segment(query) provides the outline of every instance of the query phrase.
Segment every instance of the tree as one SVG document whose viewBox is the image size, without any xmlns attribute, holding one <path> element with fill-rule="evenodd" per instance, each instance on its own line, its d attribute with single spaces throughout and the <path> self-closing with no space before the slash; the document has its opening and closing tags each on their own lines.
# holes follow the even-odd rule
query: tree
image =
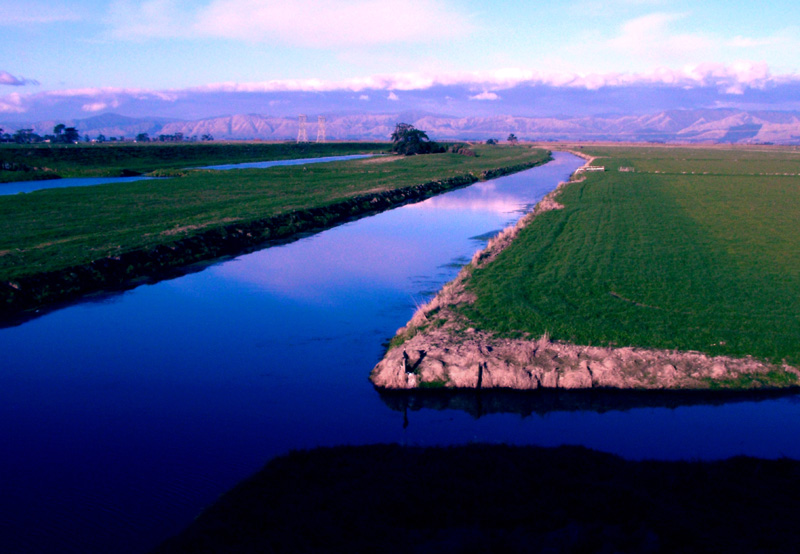
<svg viewBox="0 0 800 554">
<path fill-rule="evenodd" d="M 413 125 L 405 123 L 397 123 L 395 131 L 391 134 L 391 139 L 393 143 L 391 150 L 400 154 L 408 155 L 423 154 L 443 151 L 443 148 L 430 140 L 424 131 L 416 129 Z"/>
<path fill-rule="evenodd" d="M 63 129 L 63 135 L 62 135 L 64 143 L 77 143 L 80 139 L 80 135 L 78 131 L 75 127 L 67 127 Z"/>
<path fill-rule="evenodd" d="M 13 140 L 14 142 L 22 144 L 37 142 L 41 141 L 41 137 L 33 132 L 33 129 L 19 129 L 14 133 Z"/>
<path fill-rule="evenodd" d="M 135 140 L 137 142 L 149 142 L 150 138 L 148 133 L 140 133 L 136 135 Z"/>
<path fill-rule="evenodd" d="M 507 141 L 512 144 L 516 144 L 518 141 L 518 139 L 514 133 L 511 133 L 508 137 Z"/>
<path fill-rule="evenodd" d="M 101 134 L 99 134 L 96 139 L 96 141 L 100 143 L 105 142 L 106 138 L 105 135 Z"/>
<path fill-rule="evenodd" d="M 212 135 L 210 134 L 203 134 L 201 138 L 202 141 L 213 141 L 214 139 Z"/>
<path fill-rule="evenodd" d="M 58 123 L 60 124 L 55 125 L 53 129 L 53 132 L 56 137 L 59 137 L 65 129 L 65 125 L 62 123 Z"/>
<path fill-rule="evenodd" d="M 498 140 L 494 138 L 489 138 L 486 142 L 487 145 L 494 145 L 498 144 Z"/>
</svg>

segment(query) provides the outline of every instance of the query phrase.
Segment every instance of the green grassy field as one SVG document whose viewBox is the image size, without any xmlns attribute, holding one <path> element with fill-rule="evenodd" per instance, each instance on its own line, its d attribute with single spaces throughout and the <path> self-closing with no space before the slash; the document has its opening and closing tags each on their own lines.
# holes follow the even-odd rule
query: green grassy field
<svg viewBox="0 0 800 554">
<path fill-rule="evenodd" d="M 478 157 L 445 154 L 405 157 L 390 157 L 313 165 L 225 171 L 197 170 L 178 178 L 86 187 L 44 190 L 31 193 L 0 197 L 0 281 L 51 271 L 141 248 L 167 243 L 216 226 L 251 221 L 297 210 L 322 206 L 365 193 L 389 190 L 486 170 L 546 160 L 547 151 L 520 147 L 477 147 Z"/>
<path fill-rule="evenodd" d="M 582 344 L 636 346 L 702 351 L 713 355 L 752 356 L 771 361 L 800 365 L 800 233 L 796 232 L 800 213 L 800 176 L 760 175 L 764 173 L 800 173 L 800 153 L 793 151 L 742 149 L 583 147 L 585 153 L 602 157 L 593 164 L 607 166 L 609 172 L 588 174 L 586 181 L 569 185 L 557 199 L 567 208 L 542 214 L 487 268 L 476 271 L 467 285 L 478 294 L 478 301 L 464 311 L 476 326 L 509 335 L 550 333 L 553 338 Z M 619 166 L 635 167 L 636 173 L 618 173 Z"/>
<path fill-rule="evenodd" d="M 386 143 L 307 143 L 303 144 L 287 143 L 213 143 L 167 143 L 68 145 L 0 145 L 0 168 L 3 162 L 30 169 L 17 171 L 0 171 L 0 183 L 54 177 L 82 177 L 117 176 L 125 172 L 146 173 L 162 169 L 175 169 L 220 164 L 344 155 L 368 152 L 386 152 L 390 146 Z"/>
</svg>

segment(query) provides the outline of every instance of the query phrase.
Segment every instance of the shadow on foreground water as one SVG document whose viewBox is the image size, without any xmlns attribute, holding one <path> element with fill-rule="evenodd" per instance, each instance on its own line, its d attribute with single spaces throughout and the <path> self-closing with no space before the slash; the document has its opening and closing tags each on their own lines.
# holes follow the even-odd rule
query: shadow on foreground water
<svg viewBox="0 0 800 554">
<path fill-rule="evenodd" d="M 626 411 L 641 408 L 675 408 L 691 406 L 718 406 L 740 402 L 757 402 L 793 396 L 798 393 L 798 388 L 779 390 L 723 391 L 627 391 L 598 389 L 584 390 L 547 390 L 527 391 L 505 390 L 440 390 L 392 391 L 377 390 L 380 398 L 390 409 L 400 412 L 427 410 L 458 410 L 467 413 L 476 419 L 493 414 L 517 414 L 524 418 L 534 415 L 545 415 L 552 412 L 595 412 L 600 414 L 613 411 Z"/>
<path fill-rule="evenodd" d="M 800 461 L 739 458 L 718 462 L 635 462 L 580 447 L 551 448 L 474 445 L 445 448 L 430 448 L 380 445 L 315 449 L 277 458 L 255 475 L 227 493 L 178 536 L 163 543 L 155 553 L 202 552 L 786 552 L 793 552 L 800 540 L 796 517 L 800 502 Z"/>
</svg>

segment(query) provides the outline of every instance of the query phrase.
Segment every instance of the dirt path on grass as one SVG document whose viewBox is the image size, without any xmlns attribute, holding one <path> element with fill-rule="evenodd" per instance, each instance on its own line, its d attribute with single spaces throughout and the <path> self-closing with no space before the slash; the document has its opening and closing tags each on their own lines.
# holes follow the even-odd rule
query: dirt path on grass
<svg viewBox="0 0 800 554">
<path fill-rule="evenodd" d="M 793 367 L 768 364 L 750 357 L 738 359 L 724 356 L 709 356 L 702 353 L 627 347 L 620 348 L 585 346 L 550 340 L 548 336 L 513 339 L 498 337 L 489 332 L 477 330 L 454 308 L 476 301 L 474 295 L 466 290 L 465 285 L 474 269 L 483 267 L 492 262 L 534 218 L 544 212 L 564 208 L 556 199 L 564 187 L 584 179 L 579 170 L 540 201 L 532 211 L 491 240 L 485 249 L 476 253 L 470 263 L 428 303 L 420 307 L 409 322 L 398 331 L 387 352 L 371 373 L 370 379 L 376 387 L 384 389 L 445 388 L 572 389 L 607 388 L 624 389 L 711 389 L 783 388 L 800 384 L 800 371 Z M 568 151 L 587 160 L 584 168 L 596 159 L 579 151 Z"/>
</svg>

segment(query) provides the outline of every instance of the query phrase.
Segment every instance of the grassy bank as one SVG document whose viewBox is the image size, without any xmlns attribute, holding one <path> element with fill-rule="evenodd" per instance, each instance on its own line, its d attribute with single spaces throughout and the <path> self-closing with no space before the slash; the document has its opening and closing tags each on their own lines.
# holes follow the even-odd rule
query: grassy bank
<svg viewBox="0 0 800 554">
<path fill-rule="evenodd" d="M 720 462 L 636 462 L 579 447 L 544 448 L 474 445 L 445 448 L 427 448 L 386 445 L 329 448 L 291 454 L 271 461 L 264 469 L 223 496 L 179 535 L 156 548 L 153 553 L 206 552 L 746 552 L 791 552 L 800 538 L 795 516 L 798 506 L 800 463 L 790 460 L 764 460 L 742 457 Z"/>
<path fill-rule="evenodd" d="M 0 183 L 16 181 L 63 177 L 98 177 L 142 174 L 162 169 L 175 169 L 220 164 L 344 155 L 368 152 L 382 152 L 388 150 L 388 143 L 307 143 L 303 144 L 287 143 L 254 143 L 178 143 L 174 144 L 154 143 L 129 144 L 29 145 L 0 145 L 0 167 L 10 167 L 16 170 L 0 170 Z"/>
<path fill-rule="evenodd" d="M 0 197 L 0 284 L 6 282 L 7 301 L 21 290 L 13 284 L 32 276 L 44 275 L 105 260 L 118 259 L 132 252 L 157 252 L 158 266 L 197 261 L 224 250 L 186 242 L 202 234 L 214 243 L 233 233 L 252 238 L 235 243 L 252 245 L 261 235 L 251 236 L 270 225 L 270 218 L 300 214 L 305 218 L 303 225 L 295 227 L 292 218 L 282 220 L 279 229 L 268 238 L 287 236 L 283 231 L 325 225 L 339 216 L 313 211 L 370 195 L 370 199 L 385 192 L 450 179 L 455 187 L 481 175 L 491 176 L 496 169 L 543 162 L 549 155 L 546 151 L 520 147 L 486 147 L 478 149 L 479 157 L 444 154 L 408 157 L 390 157 L 315 165 L 224 171 L 201 170 L 185 172 L 185 176 L 164 180 L 64 189 L 43 190 L 28 194 Z M 373 207 L 367 197 L 360 205 L 347 206 L 343 216 L 352 216 L 388 207 L 392 204 L 419 198 L 425 191 L 400 195 Z M 45 295 L 58 294 L 58 283 L 49 281 L 40 287 Z M 131 279 L 142 275 L 134 266 L 129 272 Z M 152 260 L 143 260 L 142 267 L 152 267 Z M 220 237 L 207 235 L 218 229 Z"/>
<path fill-rule="evenodd" d="M 713 355 L 752 356 L 775 363 L 800 364 L 800 235 L 796 230 L 800 207 L 800 156 L 794 150 L 694 148 L 583 147 L 583 152 L 600 158 L 593 163 L 607 167 L 606 173 L 589 173 L 585 181 L 567 186 L 557 199 L 566 208 L 541 214 L 490 266 L 475 271 L 467 285 L 477 296 L 477 301 L 463 310 L 475 326 L 510 336 L 550 334 L 552 338 L 586 345 L 639 346 L 664 349 L 695 350 Z M 619 172 L 618 167 L 633 167 L 635 172 Z"/>
</svg>

